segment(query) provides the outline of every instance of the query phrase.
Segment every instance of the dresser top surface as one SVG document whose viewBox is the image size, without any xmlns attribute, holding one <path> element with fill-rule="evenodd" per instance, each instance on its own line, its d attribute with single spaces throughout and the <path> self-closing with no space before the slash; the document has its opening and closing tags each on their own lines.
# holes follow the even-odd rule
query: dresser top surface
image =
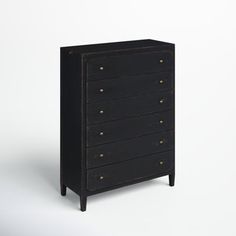
<svg viewBox="0 0 236 236">
<path fill-rule="evenodd" d="M 174 44 L 166 42 L 159 41 L 150 39 L 144 39 L 144 40 L 124 41 L 120 42 L 116 42 L 97 44 L 81 45 L 75 46 L 71 46 L 61 47 L 62 50 L 69 50 L 73 49 L 80 53 L 86 54 L 87 53 L 93 53 L 107 51 L 125 50 L 127 49 L 146 48 L 154 47 L 169 46 L 173 46 Z"/>
</svg>

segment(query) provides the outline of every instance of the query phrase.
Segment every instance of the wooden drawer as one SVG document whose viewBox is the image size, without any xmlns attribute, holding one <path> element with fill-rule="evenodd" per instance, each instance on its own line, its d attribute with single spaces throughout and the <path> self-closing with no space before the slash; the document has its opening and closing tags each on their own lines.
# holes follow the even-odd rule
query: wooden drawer
<svg viewBox="0 0 236 236">
<path fill-rule="evenodd" d="M 174 166 L 174 155 L 173 151 L 168 151 L 168 152 L 150 155 L 151 156 L 147 156 L 133 160 L 131 160 L 117 164 L 105 166 L 106 167 L 97 168 L 87 171 L 87 188 L 89 191 L 93 191 L 112 186 L 118 185 L 123 183 L 150 176 L 161 174 L 167 174 L 173 170 Z"/>
<path fill-rule="evenodd" d="M 117 121 L 109 122 L 103 124 L 91 125 L 87 126 L 87 146 L 91 146 L 101 144 L 117 141 L 124 139 L 134 138 L 141 135 L 154 133 L 162 131 L 169 129 L 173 129 L 174 119 L 174 115 L 172 110 L 167 112 L 156 113 L 151 115 L 143 116 L 132 118 L 125 119 Z M 102 131 L 102 135 L 100 135 Z"/>
<path fill-rule="evenodd" d="M 161 90 L 168 89 L 173 89 L 173 72 L 163 72 L 161 73 L 150 74 L 134 75 L 129 75 L 131 76 L 126 75 L 118 77 L 105 79 L 106 80 L 92 81 L 87 82 L 87 102 L 91 102 L 104 100 L 117 99 L 127 97 L 137 96 L 141 94 L 156 92 Z"/>
<path fill-rule="evenodd" d="M 93 103 L 91 104 L 87 104 L 87 123 L 92 124 L 109 121 L 116 120 L 128 117 L 132 117 L 142 115 L 148 114 L 165 110 L 167 110 L 173 107 L 174 100 L 172 91 L 168 92 L 154 93 L 143 96 L 134 97 L 130 98 L 111 101 Z"/>
<path fill-rule="evenodd" d="M 100 145 L 88 148 L 87 149 L 87 168 L 91 168 L 113 163 L 122 161 L 142 156 L 147 155 L 154 153 L 166 151 L 174 148 L 174 133 L 171 131 L 167 132 L 156 133 L 149 135 L 145 135 L 137 138 L 126 140 L 121 141 L 113 143 Z"/>
<path fill-rule="evenodd" d="M 173 55 L 171 51 L 161 51 L 163 52 L 140 53 L 124 55 L 112 56 L 101 56 L 97 58 L 90 59 L 87 64 L 87 74 L 89 80 L 98 80 L 103 79 L 107 77 L 113 76 L 133 74 L 149 73 L 164 70 L 168 68 L 173 68 L 173 64 L 174 60 Z"/>
</svg>

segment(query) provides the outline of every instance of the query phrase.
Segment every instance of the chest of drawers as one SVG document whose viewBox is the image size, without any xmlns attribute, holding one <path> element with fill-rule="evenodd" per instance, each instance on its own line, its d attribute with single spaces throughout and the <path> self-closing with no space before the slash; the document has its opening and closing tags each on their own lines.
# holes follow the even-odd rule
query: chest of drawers
<svg viewBox="0 0 236 236">
<path fill-rule="evenodd" d="M 169 175 L 169 186 L 174 186 L 175 164 L 174 139 L 175 135 L 174 114 L 174 44 L 151 40 L 137 40 L 124 42 L 90 45 L 66 47 L 61 47 L 61 145 L 60 172 L 61 194 L 66 196 L 66 188 L 69 188 L 80 196 L 81 211 L 85 211 L 88 196 L 120 187 L 159 177 Z"/>
</svg>

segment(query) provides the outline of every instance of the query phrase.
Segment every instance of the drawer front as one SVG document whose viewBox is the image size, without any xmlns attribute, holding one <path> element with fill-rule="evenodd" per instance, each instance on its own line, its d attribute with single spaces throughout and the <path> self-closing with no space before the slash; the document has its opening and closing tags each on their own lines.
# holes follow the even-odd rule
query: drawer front
<svg viewBox="0 0 236 236">
<path fill-rule="evenodd" d="M 123 99 L 112 101 L 102 102 L 87 104 L 87 123 L 92 124 L 109 121 L 120 119 L 128 117 L 143 115 L 161 111 L 169 109 L 173 107 L 173 92 L 165 92 L 163 93 L 154 93 L 143 96 L 129 98 L 127 99 Z"/>
<path fill-rule="evenodd" d="M 108 187 L 117 185 L 143 178 L 160 174 L 165 174 L 169 173 L 173 170 L 174 166 L 174 153 L 171 151 L 163 153 L 155 154 L 136 159 L 135 160 L 131 160 L 121 163 L 107 166 L 90 170 L 87 171 L 87 187 L 89 191 L 93 191 Z"/>
<path fill-rule="evenodd" d="M 87 148 L 87 168 L 91 168 L 113 163 L 130 159 L 150 154 L 164 151 L 169 150 L 174 148 L 174 133 L 170 131 L 168 132 L 164 132 L 155 134 L 147 135 L 132 139 L 123 141 L 120 141 L 115 143 L 105 144 L 93 147 Z"/>
<path fill-rule="evenodd" d="M 165 89 L 173 89 L 173 72 L 164 72 L 162 73 L 150 74 L 130 76 L 127 75 L 110 79 L 103 80 L 97 81 L 91 81 L 87 83 L 87 102 L 115 99 L 124 97 L 128 97 L 137 96 L 141 94 L 149 93 L 154 92 Z"/>
<path fill-rule="evenodd" d="M 112 56 L 106 56 L 90 59 L 87 64 L 87 72 L 89 80 L 98 80 L 103 79 L 110 76 L 114 76 L 132 74 L 149 73 L 164 70 L 168 68 L 173 68 L 173 55 L 171 51 L 161 51 L 163 52 L 141 53 L 124 55 Z"/>
<path fill-rule="evenodd" d="M 169 129 L 173 129 L 174 119 L 174 115 L 173 111 L 168 111 L 166 112 L 156 113 L 156 114 L 121 120 L 117 121 L 109 122 L 103 124 L 93 125 L 89 125 L 87 128 L 87 146 L 91 146 L 96 145 L 112 142 L 119 141 L 119 140 L 133 138 L 145 134 L 149 134 L 162 131 Z M 101 133 L 102 131 L 102 135 L 100 135 Z"/>
</svg>

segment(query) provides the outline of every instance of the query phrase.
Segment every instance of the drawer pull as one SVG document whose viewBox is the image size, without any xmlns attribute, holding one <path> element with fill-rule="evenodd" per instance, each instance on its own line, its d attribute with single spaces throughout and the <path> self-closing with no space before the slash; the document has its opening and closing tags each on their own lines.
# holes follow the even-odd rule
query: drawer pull
<svg viewBox="0 0 236 236">
<path fill-rule="evenodd" d="M 100 110 L 99 113 L 102 114 L 105 112 L 102 110 Z"/>
<path fill-rule="evenodd" d="M 159 104 L 163 104 L 164 102 L 164 98 L 161 98 L 159 102 L 161 103 Z"/>
<path fill-rule="evenodd" d="M 101 93 L 105 92 L 104 91 L 104 89 L 102 88 L 98 91 Z"/>
<path fill-rule="evenodd" d="M 103 180 L 105 178 L 103 176 L 99 176 L 99 180 Z"/>
<path fill-rule="evenodd" d="M 162 165 L 165 163 L 162 161 L 160 161 L 159 164 Z"/>
<path fill-rule="evenodd" d="M 101 153 L 99 155 L 100 158 L 104 157 L 104 155 L 105 154 Z"/>
<path fill-rule="evenodd" d="M 164 144 L 164 140 L 162 139 L 160 139 L 159 143 L 162 144 Z"/>
<path fill-rule="evenodd" d="M 162 124 L 164 123 L 164 120 L 159 120 L 159 123 Z"/>
<path fill-rule="evenodd" d="M 104 70 L 104 68 L 105 67 L 101 66 L 99 68 L 100 71 Z"/>
<path fill-rule="evenodd" d="M 163 63 L 165 61 L 162 59 L 160 59 L 160 63 Z"/>
<path fill-rule="evenodd" d="M 164 83 L 164 80 L 160 80 L 159 83 L 162 84 Z"/>
<path fill-rule="evenodd" d="M 104 134 L 102 131 L 98 134 L 101 136 L 105 135 Z"/>
</svg>

